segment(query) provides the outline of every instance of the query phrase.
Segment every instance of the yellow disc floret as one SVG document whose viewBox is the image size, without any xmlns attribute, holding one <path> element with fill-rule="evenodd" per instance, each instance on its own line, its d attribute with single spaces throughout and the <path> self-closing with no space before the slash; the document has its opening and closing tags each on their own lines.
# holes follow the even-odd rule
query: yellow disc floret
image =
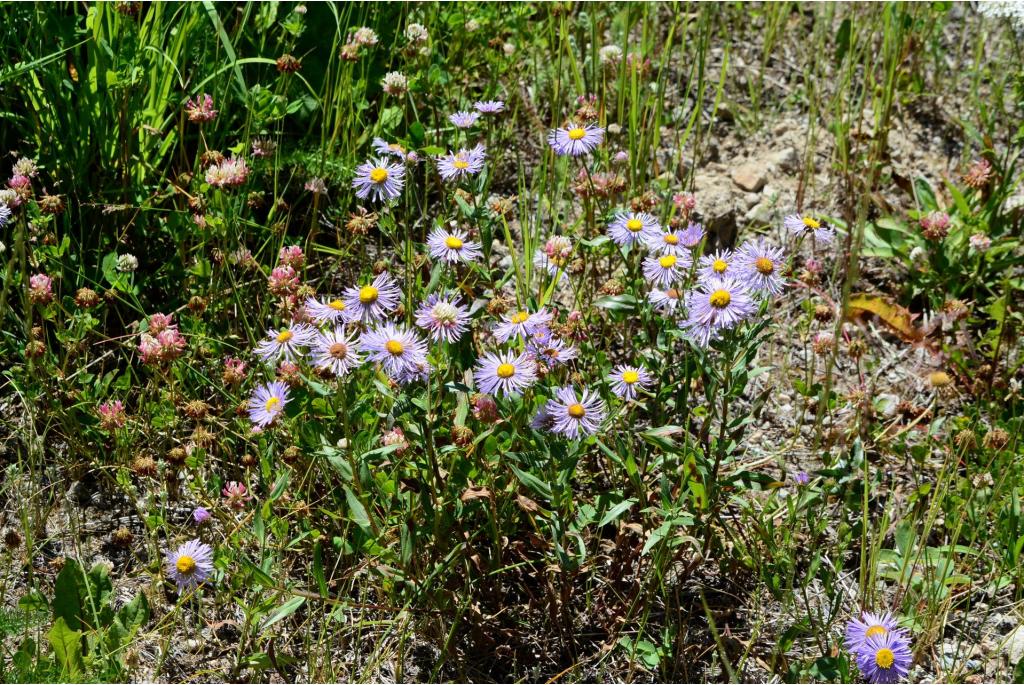
<svg viewBox="0 0 1024 685">
<path fill-rule="evenodd" d="M 714 307 L 719 308 L 723 308 L 729 305 L 731 301 L 731 296 L 728 291 L 719 289 L 712 293 L 709 298 L 709 303 Z"/>
<path fill-rule="evenodd" d="M 451 249 L 458 250 L 463 247 L 463 241 L 459 238 L 454 236 L 450 236 L 445 239 L 445 243 L 447 247 Z"/>
<path fill-rule="evenodd" d="M 887 648 L 883 648 L 877 651 L 875 659 L 876 663 L 880 668 L 887 669 L 891 668 L 894 664 L 895 658 L 893 651 Z"/>
<path fill-rule="evenodd" d="M 378 184 L 384 183 L 388 177 L 388 172 L 385 168 L 377 167 L 370 171 L 369 177 L 372 182 Z"/>
<path fill-rule="evenodd" d="M 287 329 L 279 332 L 276 337 L 276 341 L 282 344 L 287 342 L 291 340 L 294 336 L 293 332 Z"/>
<path fill-rule="evenodd" d="M 676 264 L 677 260 L 676 256 L 672 255 L 665 255 L 659 258 L 659 263 L 661 267 L 665 269 L 669 269 L 673 268 Z"/>
<path fill-rule="evenodd" d="M 362 304 L 372 304 L 378 299 L 379 293 L 378 289 L 372 285 L 362 286 L 359 292 L 359 299 Z"/>
<path fill-rule="evenodd" d="M 501 378 L 506 379 L 512 377 L 515 373 L 515 369 L 514 365 L 507 363 L 502 363 L 497 367 L 496 372 L 497 376 Z"/>
<path fill-rule="evenodd" d="M 626 383 L 631 385 L 635 383 L 639 380 L 639 376 L 638 372 L 631 370 L 626 370 L 622 375 L 622 380 Z"/>
<path fill-rule="evenodd" d="M 197 565 L 195 561 L 191 556 L 185 555 L 181 555 L 177 560 L 175 565 L 178 572 L 182 574 L 192 574 L 196 569 Z"/>
<path fill-rule="evenodd" d="M 578 403 L 568 405 L 567 411 L 570 416 L 577 419 L 584 417 L 586 413 L 586 411 L 583 405 Z"/>
<path fill-rule="evenodd" d="M 395 355 L 401 355 L 404 351 L 404 346 L 401 342 L 397 340 L 391 339 L 386 342 L 385 348 L 390 354 Z"/>
</svg>

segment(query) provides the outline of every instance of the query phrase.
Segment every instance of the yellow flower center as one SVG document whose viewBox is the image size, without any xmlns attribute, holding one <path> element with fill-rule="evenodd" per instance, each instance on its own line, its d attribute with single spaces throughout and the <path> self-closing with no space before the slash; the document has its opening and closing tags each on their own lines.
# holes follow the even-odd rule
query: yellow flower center
<svg viewBox="0 0 1024 685">
<path fill-rule="evenodd" d="M 572 140 L 579 140 L 585 137 L 586 131 L 581 127 L 575 127 L 568 130 L 568 137 Z"/>
<path fill-rule="evenodd" d="M 370 179 L 373 183 L 380 184 L 386 181 L 388 177 L 388 171 L 381 167 L 377 167 L 370 171 L 369 175 Z"/>
<path fill-rule="evenodd" d="M 578 419 L 584 417 L 586 413 L 584 406 L 578 403 L 568 405 L 567 411 L 570 417 Z"/>
<path fill-rule="evenodd" d="M 929 374 L 929 381 L 933 387 L 938 388 L 946 387 L 952 383 L 952 379 L 946 372 L 940 371 L 936 371 Z"/>
<path fill-rule="evenodd" d="M 760 257 L 755 262 L 755 266 L 758 272 L 764 275 L 771 275 L 774 271 L 774 263 L 769 259 L 765 257 Z"/>
<path fill-rule="evenodd" d="M 404 350 L 404 346 L 400 341 L 392 339 L 387 341 L 385 345 L 386 350 L 391 354 L 397 356 L 402 354 Z"/>
<path fill-rule="evenodd" d="M 378 289 L 373 286 L 369 285 L 361 288 L 359 292 L 359 298 L 361 303 L 365 304 L 369 304 L 373 303 L 377 300 L 379 293 Z"/>
<path fill-rule="evenodd" d="M 626 221 L 626 225 L 627 229 L 634 233 L 641 231 L 643 227 L 643 223 L 640 219 L 632 218 Z"/>
<path fill-rule="evenodd" d="M 392 143 L 388 145 L 389 150 L 400 152 L 404 154 L 406 149 L 401 145 L 397 143 Z"/>
<path fill-rule="evenodd" d="M 498 377 L 505 379 L 512 377 L 515 373 L 515 369 L 514 365 L 507 363 L 501 363 L 497 368 L 496 373 Z"/>
<path fill-rule="evenodd" d="M 721 273 L 725 272 L 728 267 L 727 262 L 721 259 L 715 259 L 712 265 L 712 269 L 717 273 Z"/>
<path fill-rule="evenodd" d="M 347 355 L 348 350 L 347 345 L 339 342 L 331 345 L 328 349 L 329 356 L 342 361 Z"/>
<path fill-rule="evenodd" d="M 190 556 L 182 555 L 177 560 L 175 564 L 178 572 L 182 574 L 191 574 L 196 570 L 197 565 L 194 559 Z"/>
<path fill-rule="evenodd" d="M 867 637 L 878 635 L 883 635 L 887 634 L 887 630 L 884 626 L 875 624 L 871 626 L 866 630 L 865 635 Z"/>
<path fill-rule="evenodd" d="M 287 342 L 293 338 L 294 336 L 293 332 L 289 330 L 282 330 L 276 337 L 276 341 L 282 344 Z"/>
<path fill-rule="evenodd" d="M 338 299 L 334 299 L 328 303 L 328 307 L 336 311 L 341 311 L 345 309 L 346 305 L 342 300 Z"/>
<path fill-rule="evenodd" d="M 679 291 L 674 288 L 665 291 L 666 296 L 672 299 L 679 299 L 680 295 Z"/>
<path fill-rule="evenodd" d="M 515 324 L 520 324 L 524 322 L 529 318 L 529 314 L 525 311 L 520 311 L 510 317 L 510 321 Z"/>
<path fill-rule="evenodd" d="M 453 162 L 453 166 L 457 169 L 465 169 L 469 167 L 469 163 L 461 158 L 455 158 Z"/>
<path fill-rule="evenodd" d="M 877 651 L 875 659 L 877 666 L 884 669 L 888 669 L 892 667 L 895 659 L 893 651 L 887 648 L 883 648 Z"/>
<path fill-rule="evenodd" d="M 445 239 L 445 243 L 447 247 L 451 249 L 458 250 L 463 247 L 463 241 L 457 237 L 453 236 L 450 236 Z"/>
<path fill-rule="evenodd" d="M 663 236 L 664 243 L 671 245 L 677 245 L 679 242 L 679 238 L 676 234 L 672 233 L 668 233 Z"/>
<path fill-rule="evenodd" d="M 631 385 L 635 383 L 639 380 L 639 376 L 638 372 L 631 370 L 626 370 L 622 375 L 622 380 L 626 383 Z"/>
<path fill-rule="evenodd" d="M 666 269 L 670 269 L 674 267 L 678 259 L 673 255 L 666 255 L 659 258 L 659 263 L 662 268 Z"/>
<path fill-rule="evenodd" d="M 802 220 L 805 226 L 813 230 L 819 229 L 821 227 L 821 223 L 815 219 L 810 217 L 803 217 Z"/>
<path fill-rule="evenodd" d="M 271 397 L 266 401 L 265 406 L 265 411 L 272 412 L 277 410 L 277 408 L 281 401 L 278 397 Z"/>
<path fill-rule="evenodd" d="M 722 308 L 728 306 L 731 301 L 731 296 L 729 292 L 725 290 L 718 290 L 710 295 L 709 302 L 713 307 Z"/>
</svg>

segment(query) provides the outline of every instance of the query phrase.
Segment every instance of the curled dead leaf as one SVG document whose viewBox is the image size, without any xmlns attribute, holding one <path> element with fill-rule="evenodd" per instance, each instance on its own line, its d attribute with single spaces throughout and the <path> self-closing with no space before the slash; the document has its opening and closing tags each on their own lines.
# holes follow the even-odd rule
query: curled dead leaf
<svg viewBox="0 0 1024 685">
<path fill-rule="evenodd" d="M 867 313 L 875 316 L 904 340 L 908 342 L 920 342 L 924 337 L 924 331 L 914 325 L 915 314 L 885 297 L 861 294 L 851 296 L 848 305 L 848 318 L 857 318 Z"/>
<path fill-rule="evenodd" d="M 491 492 L 488 488 L 481 486 L 468 486 L 462 494 L 460 498 L 463 503 L 478 499 L 489 499 L 493 496 Z"/>
</svg>

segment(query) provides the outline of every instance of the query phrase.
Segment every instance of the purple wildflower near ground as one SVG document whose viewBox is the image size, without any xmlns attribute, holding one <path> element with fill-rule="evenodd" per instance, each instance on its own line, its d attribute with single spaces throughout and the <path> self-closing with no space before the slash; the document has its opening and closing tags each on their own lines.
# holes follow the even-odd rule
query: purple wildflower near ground
<svg viewBox="0 0 1024 685">
<path fill-rule="evenodd" d="M 826 244 L 832 242 L 834 235 L 834 231 L 824 222 L 818 219 L 808 215 L 789 215 L 784 218 L 783 224 L 785 228 L 795 235 L 803 235 L 807 233 L 812 233 L 816 241 Z"/>
<path fill-rule="evenodd" d="M 250 399 L 248 405 L 248 411 L 251 421 L 257 426 L 261 428 L 270 424 L 282 414 L 288 401 L 289 390 L 287 385 L 280 381 L 274 381 L 256 389 Z"/>
<path fill-rule="evenodd" d="M 480 116 L 479 112 L 458 111 L 448 117 L 449 121 L 458 128 L 468 128 L 474 125 Z"/>
<path fill-rule="evenodd" d="M 343 320 L 346 307 L 345 303 L 342 299 L 333 297 L 318 299 L 310 297 L 305 301 L 305 309 L 308 315 L 312 318 L 319 324 L 330 324 Z"/>
<path fill-rule="evenodd" d="M 358 287 L 347 288 L 344 293 L 344 299 L 345 307 L 343 317 L 350 322 L 361 322 L 365 324 L 381 320 L 396 308 L 401 298 L 401 292 L 394 280 L 388 273 L 384 272 L 376 276 L 371 284 Z"/>
<path fill-rule="evenodd" d="M 486 153 L 483 144 L 477 144 L 473 149 L 461 149 L 457 152 L 450 152 L 446 155 L 440 156 L 437 160 L 438 170 L 442 178 L 446 181 L 457 181 L 469 176 L 477 174 L 483 169 Z"/>
<path fill-rule="evenodd" d="M 735 255 L 735 266 L 741 279 L 745 280 L 752 290 L 774 296 L 780 295 L 785 287 L 785 279 L 780 275 L 780 271 L 783 266 L 784 254 L 782 248 L 773 246 L 762 239 L 754 241 L 749 241 L 739 248 Z"/>
<path fill-rule="evenodd" d="M 470 318 L 468 310 L 461 304 L 461 300 L 458 296 L 442 295 L 435 293 L 428 296 L 416 313 L 416 325 L 428 331 L 428 336 L 435 342 L 444 341 L 450 343 L 457 342 L 468 329 Z"/>
<path fill-rule="evenodd" d="M 697 275 L 699 279 L 704 280 L 736 275 L 737 270 L 734 261 L 734 256 L 731 250 L 727 249 L 723 249 L 711 254 L 703 255 L 698 262 Z"/>
<path fill-rule="evenodd" d="M 502 315 L 502 322 L 496 325 L 494 329 L 495 337 L 499 342 L 503 343 L 514 337 L 528 339 L 538 328 L 545 327 L 553 319 L 553 314 L 546 310 L 542 309 L 532 314 L 524 310 L 520 310 L 508 315 Z"/>
<path fill-rule="evenodd" d="M 440 227 L 435 229 L 428 235 L 427 244 L 431 257 L 451 263 L 462 261 L 466 263 L 477 261 L 482 257 L 482 251 L 479 243 L 468 240 L 468 234 L 464 231 L 457 229 L 448 230 Z"/>
<path fill-rule="evenodd" d="M 380 363 L 387 375 L 396 381 L 404 379 L 407 375 L 421 372 L 427 363 L 427 345 L 416 332 L 401 325 L 387 323 L 362 335 L 360 346 L 367 354 L 370 361 Z"/>
<path fill-rule="evenodd" d="M 479 101 L 474 104 L 474 108 L 479 112 L 485 114 L 490 114 L 502 112 L 505 108 L 504 102 L 499 100 L 492 100 L 490 101 Z"/>
<path fill-rule="evenodd" d="M 646 279 L 654 285 L 663 288 L 682 279 L 692 263 L 690 256 L 686 254 L 675 255 L 669 254 L 658 256 L 651 256 L 644 259 L 643 266 L 643 272 Z"/>
<path fill-rule="evenodd" d="M 702 224 L 690 222 L 686 228 L 679 232 L 679 236 L 683 245 L 688 248 L 694 248 L 698 246 L 704 238 L 705 234 Z"/>
<path fill-rule="evenodd" d="M 608 235 L 617 245 L 624 246 L 639 243 L 647 243 L 652 239 L 660 234 L 661 228 L 656 218 L 647 212 L 621 212 L 616 214 L 608 229 Z"/>
<path fill-rule="evenodd" d="M 892 612 L 874 613 L 865 611 L 861 613 L 860 617 L 853 616 L 845 629 L 845 645 L 847 649 L 852 651 L 858 649 L 868 637 L 876 635 L 883 635 L 893 632 L 903 632 Z"/>
<path fill-rule="evenodd" d="M 518 395 L 536 381 L 536 370 L 534 361 L 525 353 L 517 355 L 510 351 L 485 353 L 478 361 L 474 374 L 475 381 L 479 392 L 495 395 Z"/>
<path fill-rule="evenodd" d="M 855 653 L 858 668 L 869 683 L 880 683 L 884 684 L 897 683 L 908 675 L 912 660 L 909 638 L 902 632 L 892 631 L 884 634 L 870 635 Z"/>
<path fill-rule="evenodd" d="M 611 384 L 612 392 L 622 399 L 629 401 L 636 399 L 638 389 L 645 389 L 652 381 L 652 377 L 644 368 L 625 365 L 618 365 L 606 378 Z"/>
<path fill-rule="evenodd" d="M 267 332 L 267 337 L 258 344 L 255 351 L 256 355 L 267 362 L 273 362 L 283 358 L 289 361 L 294 361 L 302 357 L 302 353 L 299 348 L 311 345 L 316 340 L 316 331 L 307 324 L 295 323 L 276 331 L 270 328 Z"/>
<path fill-rule="evenodd" d="M 319 334 L 313 353 L 314 364 L 317 368 L 325 370 L 337 377 L 344 376 L 363 361 L 359 353 L 359 343 L 354 334 L 346 334 L 344 326 L 337 326 L 333 330 Z"/>
<path fill-rule="evenodd" d="M 559 434 L 571 439 L 581 439 L 597 433 L 606 415 L 606 408 L 604 403 L 596 393 L 586 389 L 579 394 L 570 386 L 556 389 L 555 397 L 549 400 L 546 408 L 552 419 L 551 432 Z"/>
<path fill-rule="evenodd" d="M 734 327 L 756 311 L 756 307 L 748 289 L 742 282 L 734 278 L 727 277 L 710 279 L 698 283 L 696 288 L 687 294 L 686 303 L 689 317 L 680 325 L 700 347 L 707 347 L 712 339 L 717 339 L 722 331 Z"/>
<path fill-rule="evenodd" d="M 579 156 L 587 154 L 597 147 L 604 139 L 604 129 L 590 124 L 583 124 L 569 123 L 566 127 L 550 130 L 548 137 L 548 142 L 557 155 Z"/>
<path fill-rule="evenodd" d="M 167 575 L 176 583 L 179 594 L 196 587 L 207 579 L 213 573 L 213 551 L 211 547 L 197 539 L 193 539 L 182 544 L 175 550 L 167 552 L 165 557 Z"/>
<path fill-rule="evenodd" d="M 381 202 L 391 200 L 399 197 L 404 186 L 405 167 L 381 157 L 369 160 L 358 166 L 352 184 L 358 198 L 363 199 L 369 198 L 374 201 Z"/>
</svg>

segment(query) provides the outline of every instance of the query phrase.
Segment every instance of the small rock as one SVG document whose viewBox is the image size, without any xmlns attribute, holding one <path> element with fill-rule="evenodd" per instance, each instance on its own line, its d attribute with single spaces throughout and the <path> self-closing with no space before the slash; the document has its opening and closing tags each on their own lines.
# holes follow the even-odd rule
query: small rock
<svg viewBox="0 0 1024 685">
<path fill-rule="evenodd" d="M 753 207 L 760 201 L 761 197 L 756 193 L 746 193 L 743 197 L 743 201 L 745 208 L 749 210 Z"/>
<path fill-rule="evenodd" d="M 1010 664 L 1018 664 L 1024 656 L 1024 625 L 1019 625 L 1016 629 L 1007 636 L 1003 643 L 1003 650 Z"/>
<path fill-rule="evenodd" d="M 799 168 L 799 158 L 794 147 L 787 147 L 772 154 L 770 160 L 779 170 L 790 173 L 796 172 Z"/>
<path fill-rule="evenodd" d="M 749 223 L 754 223 L 767 224 L 771 222 L 772 214 L 772 206 L 770 202 L 764 201 L 758 203 L 747 212 L 744 218 Z"/>
<path fill-rule="evenodd" d="M 734 183 L 745 191 L 752 192 L 759 192 L 767 182 L 765 171 L 765 164 L 758 162 L 749 162 L 735 168 L 731 173 L 731 177 Z"/>
</svg>

